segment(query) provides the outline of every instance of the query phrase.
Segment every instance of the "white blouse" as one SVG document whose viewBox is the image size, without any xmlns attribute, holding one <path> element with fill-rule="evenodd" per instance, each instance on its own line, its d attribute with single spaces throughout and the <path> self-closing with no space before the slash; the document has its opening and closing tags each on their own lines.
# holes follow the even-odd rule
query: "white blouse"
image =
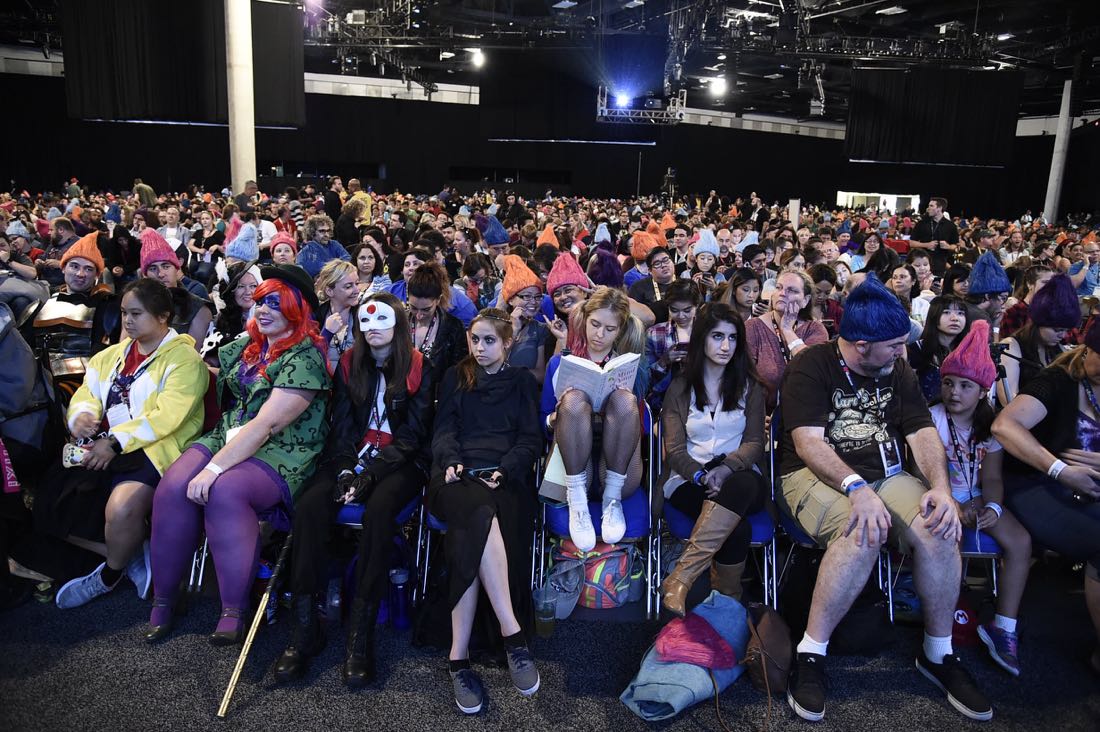
<svg viewBox="0 0 1100 732">
<path fill-rule="evenodd" d="M 692 459 L 701 464 L 705 464 L 721 453 L 728 455 L 736 451 L 741 445 L 746 425 L 745 404 L 744 399 L 735 410 L 723 411 L 721 401 L 713 409 L 709 404 L 707 409 L 700 410 L 696 405 L 694 390 L 690 390 L 691 394 L 691 402 L 685 426 L 687 450 Z M 689 481 L 691 477 L 683 477 L 673 471 L 663 487 L 664 497 L 668 497 L 682 484 Z"/>
</svg>

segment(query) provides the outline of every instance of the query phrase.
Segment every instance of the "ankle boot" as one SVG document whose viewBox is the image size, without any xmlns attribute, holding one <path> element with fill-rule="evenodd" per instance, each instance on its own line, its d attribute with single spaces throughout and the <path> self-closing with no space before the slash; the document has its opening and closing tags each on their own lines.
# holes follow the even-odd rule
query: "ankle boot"
<svg viewBox="0 0 1100 732">
<path fill-rule="evenodd" d="M 346 643 L 346 656 L 342 671 L 345 684 L 352 688 L 361 688 L 375 679 L 374 632 L 380 604 L 377 600 L 368 601 L 362 598 L 355 598 L 349 625 L 349 631 Z"/>
<path fill-rule="evenodd" d="M 675 568 L 662 583 L 661 589 L 663 594 L 662 603 L 663 607 L 674 615 L 681 617 L 685 614 L 685 603 L 687 594 L 695 580 L 709 565 L 713 556 L 726 540 L 742 518 L 738 515 L 714 502 L 708 500 L 703 502 L 701 512 L 696 522 L 691 535 Z"/>
<path fill-rule="evenodd" d="M 716 590 L 722 594 L 740 601 L 742 596 L 742 576 L 747 562 L 743 561 L 736 564 L 729 565 L 716 562 L 712 564 L 710 575 L 712 589 Z"/>
<path fill-rule="evenodd" d="M 284 683 L 302 677 L 307 670 L 309 658 L 317 655 L 323 650 L 325 643 L 324 631 L 319 621 L 313 596 L 309 594 L 295 594 L 292 599 L 291 606 L 294 627 L 290 643 L 276 663 L 274 670 L 274 675 L 277 682 Z"/>
</svg>

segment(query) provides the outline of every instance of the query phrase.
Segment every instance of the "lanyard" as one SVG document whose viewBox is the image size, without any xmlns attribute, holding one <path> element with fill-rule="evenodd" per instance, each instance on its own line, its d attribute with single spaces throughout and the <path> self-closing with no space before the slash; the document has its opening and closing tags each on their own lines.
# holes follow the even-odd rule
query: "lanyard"
<svg viewBox="0 0 1100 732">
<path fill-rule="evenodd" d="M 788 346 L 783 336 L 778 322 L 775 317 L 774 313 L 770 313 L 774 331 L 778 339 L 782 353 L 785 362 L 790 362 L 792 355 Z M 846 375 L 848 375 L 847 367 L 842 357 L 839 362 Z M 851 383 L 851 378 L 848 376 L 849 383 Z M 853 389 L 855 388 L 853 384 Z"/>
<path fill-rule="evenodd" d="M 129 395 L 131 386 L 144 372 L 150 365 L 156 352 L 150 353 L 130 376 L 122 376 L 121 371 L 124 366 L 127 353 L 123 353 L 114 368 L 107 401 L 112 404 L 123 403 L 129 407 Z M 131 343 L 131 348 L 137 348 L 137 342 Z"/>
<path fill-rule="evenodd" d="M 383 402 L 382 410 L 379 409 L 379 401 L 384 401 L 384 392 L 382 387 L 383 375 L 379 372 L 375 387 L 371 410 L 368 420 L 367 434 L 373 433 L 373 441 L 365 438 L 364 443 L 357 456 L 361 460 L 366 454 L 368 461 L 372 460 L 378 452 L 381 441 L 381 429 L 388 417 L 388 410 Z"/>
<path fill-rule="evenodd" d="M 415 320 L 410 326 L 411 334 L 414 345 L 423 354 L 427 356 L 435 339 L 430 338 L 436 325 L 439 312 L 438 306 L 434 312 L 431 320 L 425 332 L 423 341 L 418 346 L 416 343 L 416 327 Z"/>
<path fill-rule="evenodd" d="M 650 276 L 652 285 L 654 292 L 655 298 L 655 302 L 661 302 L 662 296 L 658 284 L 651 274 Z"/>
<path fill-rule="evenodd" d="M 963 470 L 969 494 L 972 499 L 974 495 L 974 489 L 978 482 L 978 477 L 980 469 L 980 463 L 977 459 L 977 448 L 973 434 L 973 426 L 968 439 L 968 449 L 966 461 L 964 462 L 960 443 L 955 425 L 951 417 L 947 414 L 947 421 L 955 459 Z"/>
<path fill-rule="evenodd" d="M 1092 387 L 1087 379 L 1081 383 L 1085 390 L 1086 396 L 1091 406 L 1099 419 L 1100 417 L 1100 403 L 1099 403 Z"/>
<path fill-rule="evenodd" d="M 891 441 L 890 455 L 887 454 L 886 443 L 879 442 L 878 447 L 886 478 L 902 472 L 901 455 L 896 439 Z M 834 341 L 834 349 L 841 369 L 853 391 L 854 395 L 858 395 L 859 390 L 855 385 L 848 366 L 840 351 L 839 344 Z M 876 377 L 875 382 L 876 406 L 881 406 L 881 392 Z"/>
</svg>

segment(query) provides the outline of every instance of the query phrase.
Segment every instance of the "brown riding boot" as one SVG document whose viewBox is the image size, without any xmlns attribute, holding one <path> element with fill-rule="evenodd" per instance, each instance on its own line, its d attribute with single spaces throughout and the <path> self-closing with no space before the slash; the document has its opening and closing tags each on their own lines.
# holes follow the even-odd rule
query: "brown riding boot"
<svg viewBox="0 0 1100 732">
<path fill-rule="evenodd" d="M 685 613 L 685 603 L 687 594 L 695 580 L 710 564 L 715 553 L 723 544 L 742 518 L 712 501 L 706 500 L 683 552 L 674 569 L 663 582 L 661 588 L 663 594 L 662 603 L 665 609 L 677 616 L 682 617 Z"/>
<path fill-rule="evenodd" d="M 740 601 L 742 594 L 742 577 L 747 562 L 743 561 L 736 564 L 729 565 L 716 562 L 712 565 L 710 575 L 712 589 L 716 590 L 722 594 Z"/>
</svg>

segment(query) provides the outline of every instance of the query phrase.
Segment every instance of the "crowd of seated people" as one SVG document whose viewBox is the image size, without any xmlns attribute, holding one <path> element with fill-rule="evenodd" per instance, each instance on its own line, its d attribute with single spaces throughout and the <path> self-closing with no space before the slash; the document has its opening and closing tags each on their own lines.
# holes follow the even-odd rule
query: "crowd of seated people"
<svg viewBox="0 0 1100 732">
<path fill-rule="evenodd" d="M 535 467 L 550 448 L 561 456 L 569 538 L 581 552 L 625 538 L 624 502 L 644 485 L 645 413 L 662 421 L 664 472 L 653 479 L 657 498 L 696 520 L 686 547 L 661 587 L 661 606 L 678 617 L 688 612 L 688 592 L 705 571 L 716 591 L 740 599 L 751 532 L 746 518 L 766 506 L 773 479 L 776 504 L 824 553 L 787 693 L 794 713 L 811 722 L 825 717 L 827 645 L 887 544 L 911 556 L 925 627 L 915 666 L 968 719 L 990 720 L 994 709 L 952 648 L 952 621 L 962 579 L 959 543 L 965 529 L 988 532 L 1001 548 L 1004 570 L 994 618 L 978 630 L 993 662 L 1020 676 L 1017 621 L 1035 548 L 1084 563 L 1085 603 L 1100 638 L 1100 327 L 1091 327 L 1100 287 L 1100 242 L 1096 231 L 1063 222 L 952 218 L 946 199 L 932 198 L 924 212 L 807 207 L 796 215 L 750 198 L 523 199 L 514 193 L 380 194 L 335 177 L 322 186 L 264 192 L 251 180 L 243 192 L 158 194 L 138 179 L 130 191 L 0 194 L 0 348 L 13 386 L 1 398 L 0 457 L 4 470 L 0 607 L 13 608 L 34 594 L 66 610 L 82 606 L 128 582 L 152 605 L 144 639 L 153 644 L 172 634 L 190 559 L 205 535 L 214 559 L 221 609 L 209 641 L 230 647 L 244 640 L 264 523 L 296 537 L 287 568 L 292 634 L 273 671 L 279 683 L 300 678 L 327 643 L 316 600 L 327 588 L 335 517 L 346 504 L 364 506 L 342 674 L 355 689 L 375 680 L 375 620 L 386 588 L 395 518 L 418 497 L 446 525 L 444 601 L 450 614 L 449 670 L 457 707 L 470 715 L 482 709 L 486 693 L 469 660 L 477 614 L 485 614 L 519 693 L 533 695 L 541 680 L 525 637 L 532 621 L 529 552 L 537 502 Z M 600 366 L 629 353 L 641 357 L 636 379 L 597 403 L 557 377 L 567 356 Z M 1100 674 L 1100 648 L 1088 662 Z"/>
</svg>

